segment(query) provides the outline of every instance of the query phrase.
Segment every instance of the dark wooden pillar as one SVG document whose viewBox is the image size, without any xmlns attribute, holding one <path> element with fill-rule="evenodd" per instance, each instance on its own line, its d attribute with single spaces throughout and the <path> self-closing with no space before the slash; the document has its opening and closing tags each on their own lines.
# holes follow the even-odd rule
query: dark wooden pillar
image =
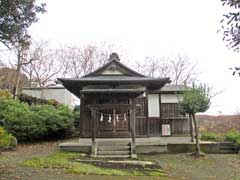
<svg viewBox="0 0 240 180">
<path fill-rule="evenodd" d="M 132 152 L 131 153 L 132 157 L 135 156 L 136 156 L 136 148 L 135 135 L 136 137 L 135 132 L 135 102 L 134 104 L 133 99 L 131 99 L 130 112 L 130 124 L 132 144 L 131 145 Z"/>
<path fill-rule="evenodd" d="M 94 142 L 95 144 L 96 134 L 96 124 L 95 120 L 96 122 L 95 117 L 94 106 L 92 106 L 92 111 L 91 109 L 92 113 L 92 119 L 91 117 L 92 121 L 92 142 Z"/>
<path fill-rule="evenodd" d="M 163 135 L 161 134 L 162 130 L 162 109 L 161 105 L 162 107 L 161 100 L 161 94 L 159 94 L 159 136 Z"/>
<path fill-rule="evenodd" d="M 96 157 L 97 153 L 96 137 L 96 121 L 95 116 L 94 105 L 92 105 L 91 110 L 91 118 L 92 124 L 91 122 L 92 126 L 92 156 L 95 157 Z"/>
<path fill-rule="evenodd" d="M 150 119 L 149 121 L 148 108 L 148 95 L 146 92 L 146 111 L 147 125 L 147 137 L 150 137 L 150 121 L 149 123 Z"/>
<path fill-rule="evenodd" d="M 81 138 L 83 135 L 83 119 L 81 118 L 83 114 L 83 111 L 85 111 L 84 107 L 85 109 L 84 105 L 85 107 L 84 101 L 84 97 L 83 94 L 79 100 L 80 102 L 79 114 L 80 112 L 79 125 L 79 130 L 80 132 L 79 133 Z"/>
</svg>

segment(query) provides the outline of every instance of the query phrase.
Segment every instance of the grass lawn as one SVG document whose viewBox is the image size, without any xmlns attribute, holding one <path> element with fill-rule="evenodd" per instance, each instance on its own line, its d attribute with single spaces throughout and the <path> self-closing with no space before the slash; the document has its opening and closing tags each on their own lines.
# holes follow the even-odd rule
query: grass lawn
<svg viewBox="0 0 240 180">
<path fill-rule="evenodd" d="M 90 159 L 89 157 L 83 157 L 78 153 L 57 152 L 45 157 L 36 157 L 25 161 L 21 164 L 24 166 L 36 168 L 44 168 L 61 169 L 65 170 L 66 173 L 75 174 L 90 174 L 97 175 L 120 176 L 152 176 L 165 177 L 166 175 L 158 166 L 153 168 L 148 167 L 138 166 L 135 165 L 136 168 L 133 168 L 133 165 L 130 166 L 129 164 L 125 163 L 117 164 L 115 160 L 114 162 L 116 163 L 108 163 L 107 164 L 107 160 L 102 160 L 102 159 L 97 161 L 99 165 L 97 165 L 93 164 L 95 160 L 96 159 L 92 159 L 87 163 L 78 162 L 77 159 L 79 159 L 83 158 L 83 160 Z M 109 167 L 100 167 L 104 165 L 106 166 L 106 164 L 110 165 L 110 167 Z M 120 165 L 125 166 L 124 168 L 120 168 Z"/>
<path fill-rule="evenodd" d="M 163 155 L 148 155 L 140 156 L 139 158 L 147 160 L 154 160 L 158 162 L 169 175 L 179 180 L 183 180 L 187 179 L 192 180 L 240 180 L 240 154 L 206 154 L 206 157 L 198 159 L 192 157 L 188 154 L 165 154 Z"/>
<path fill-rule="evenodd" d="M 144 171 L 139 169 L 127 168 L 102 167 L 95 164 L 84 163 L 75 161 L 77 158 L 81 158 L 79 154 L 75 153 L 66 153 L 58 152 L 57 147 L 58 142 L 46 142 L 43 143 L 23 145 L 19 145 L 17 151 L 11 152 L 4 152 L 0 158 L 0 180 L 12 180 L 16 179 L 31 180 L 49 179 L 50 180 L 56 179 L 61 180 L 67 179 L 72 180 L 82 179 L 86 180 L 91 179 L 146 179 L 173 180 L 221 180 L 240 180 L 240 155 L 233 154 L 227 155 L 208 155 L 204 158 L 200 159 L 195 159 L 185 154 L 176 154 L 168 155 L 170 154 L 150 155 L 139 155 L 139 159 L 156 162 L 161 168 L 149 170 L 147 167 Z M 166 171 L 167 176 L 164 175 Z"/>
</svg>

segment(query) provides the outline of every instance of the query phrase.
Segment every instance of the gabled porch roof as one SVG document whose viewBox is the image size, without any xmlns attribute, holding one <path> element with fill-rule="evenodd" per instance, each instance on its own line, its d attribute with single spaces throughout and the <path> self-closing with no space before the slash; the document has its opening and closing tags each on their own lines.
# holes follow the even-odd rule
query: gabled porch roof
<svg viewBox="0 0 240 180">
<path fill-rule="evenodd" d="M 118 86 L 125 85 L 137 85 L 145 87 L 145 90 L 150 89 L 158 89 L 162 87 L 166 84 L 171 82 L 169 78 L 155 78 L 147 77 L 131 69 L 119 62 L 119 58 L 117 54 L 113 53 L 110 57 L 109 62 L 104 65 L 98 69 L 80 78 L 57 78 L 62 83 L 64 87 L 77 96 L 80 97 L 82 93 L 98 93 L 96 92 L 102 93 L 106 92 L 111 93 L 119 93 L 117 92 L 124 93 L 140 93 L 139 89 L 129 88 L 128 87 L 124 88 L 118 89 Z M 84 89 L 83 90 L 84 86 L 89 86 L 88 85 L 107 86 L 109 87 L 104 89 L 97 87 L 90 89 Z M 141 89 L 141 93 L 145 91 Z"/>
<path fill-rule="evenodd" d="M 80 97 L 81 93 L 93 93 L 94 89 L 88 90 L 83 90 L 83 87 L 89 85 L 110 85 L 108 86 L 112 88 L 106 89 L 97 89 L 96 88 L 94 93 L 99 92 L 103 93 L 104 91 L 109 93 L 110 92 L 122 92 L 120 93 L 129 92 L 136 92 L 140 93 L 138 89 L 118 89 L 114 88 L 115 86 L 124 85 L 140 85 L 145 86 L 149 88 L 159 88 L 163 87 L 166 83 L 170 83 L 171 82 L 169 78 L 159 78 L 139 77 L 118 76 L 97 76 L 95 77 L 85 77 L 76 79 L 74 78 L 69 79 L 61 78 L 58 79 L 63 85 L 65 87 L 71 92 L 77 96 Z M 145 92 L 142 89 L 141 92 Z"/>
</svg>

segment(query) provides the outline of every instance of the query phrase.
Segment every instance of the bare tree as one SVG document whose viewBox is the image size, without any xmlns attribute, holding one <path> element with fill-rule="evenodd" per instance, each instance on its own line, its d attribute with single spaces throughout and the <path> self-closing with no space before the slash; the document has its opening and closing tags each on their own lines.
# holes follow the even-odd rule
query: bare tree
<svg viewBox="0 0 240 180">
<path fill-rule="evenodd" d="M 160 66 L 159 67 L 160 63 L 159 58 L 157 58 L 153 56 L 154 57 L 146 57 L 145 59 L 145 63 L 141 65 L 142 64 L 138 63 L 138 67 L 142 69 L 144 71 L 142 71 L 145 75 L 150 77 L 154 77 L 158 76 L 157 73 L 158 70 Z"/>
<path fill-rule="evenodd" d="M 107 44 L 102 44 L 98 46 L 90 44 L 83 46 L 72 46 L 66 45 L 63 47 L 54 49 L 50 49 L 48 42 L 40 42 L 36 43 L 33 43 L 29 49 L 27 55 L 27 59 L 32 60 L 22 68 L 24 73 L 28 75 L 31 86 L 46 87 L 55 84 L 56 77 L 63 77 L 67 76 L 69 77 L 78 78 L 93 71 L 94 70 L 107 62 L 111 51 L 111 45 Z"/>
<path fill-rule="evenodd" d="M 13 91 L 13 89 L 15 86 L 16 73 L 16 69 L 7 67 L 3 67 L 1 68 L 0 69 L 0 89 L 8 90 L 9 91 Z M 25 87 L 29 85 L 28 77 L 25 74 L 21 73 L 19 75 L 19 87 Z"/>
<path fill-rule="evenodd" d="M 38 62 L 35 62 L 43 58 L 43 52 L 47 44 L 47 42 L 38 42 L 40 43 L 33 42 L 31 46 L 28 51 L 28 59 L 32 59 L 32 61 L 27 64 L 26 65 L 22 67 L 23 72 L 28 75 L 30 86 L 32 86 L 35 80 L 34 72 L 34 68 Z"/>
<path fill-rule="evenodd" d="M 67 60 L 68 70 L 68 76 L 76 78 L 82 77 L 81 76 L 90 72 L 94 69 L 94 66 L 96 66 L 95 62 L 96 60 L 97 50 L 95 46 L 88 45 L 83 48 L 80 48 L 76 46 L 68 46 L 61 49 L 59 51 L 58 55 L 59 59 L 64 60 L 64 59 Z"/>
<path fill-rule="evenodd" d="M 67 61 L 68 67 L 67 76 L 75 78 L 78 78 L 91 72 L 101 66 L 107 62 L 110 55 L 113 51 L 114 47 L 114 45 L 106 43 L 101 43 L 103 44 L 97 45 L 89 44 L 81 47 L 79 46 L 66 46 L 61 49 L 61 53 L 59 53 L 59 58 L 62 59 L 66 59 Z"/>
<path fill-rule="evenodd" d="M 49 48 L 49 44 L 46 42 L 34 42 L 30 47 L 27 54 L 27 58 L 29 63 L 24 65 L 22 68 L 23 72 L 28 76 L 31 86 L 46 87 L 50 86 L 54 84 L 57 77 L 66 77 L 78 78 L 93 71 L 107 62 L 110 54 L 112 53 L 112 49 L 115 48 L 113 44 L 103 43 L 99 45 L 88 44 L 83 46 L 66 45 L 60 48 L 52 49 Z"/>
<path fill-rule="evenodd" d="M 179 54 L 176 59 L 171 61 L 171 63 L 173 70 L 172 83 L 175 84 L 191 84 L 195 79 L 196 81 L 196 76 L 198 73 L 197 71 L 196 73 L 196 68 L 197 64 L 192 64 L 187 56 L 183 56 Z"/>
<path fill-rule="evenodd" d="M 196 75 L 198 74 L 196 71 L 196 64 L 192 64 L 189 60 L 187 56 L 178 55 L 177 58 L 161 57 L 161 58 L 153 56 L 154 57 L 146 57 L 144 63 L 137 62 L 137 67 L 138 71 L 149 77 L 161 77 L 165 78 L 166 77 L 170 77 L 172 81 L 172 84 L 191 84 L 195 79 L 196 81 Z"/>
<path fill-rule="evenodd" d="M 26 64 L 23 68 L 23 71 L 28 75 L 31 86 L 46 87 L 55 84 L 55 80 L 58 75 L 64 76 L 66 73 L 68 69 L 68 65 L 66 63 L 66 59 L 62 58 L 59 58 L 59 55 L 61 55 L 61 50 L 55 49 L 50 49 L 48 46 L 48 42 L 38 42 L 31 46 L 29 50 L 28 57 L 28 59 L 31 59 L 30 63 Z"/>
</svg>

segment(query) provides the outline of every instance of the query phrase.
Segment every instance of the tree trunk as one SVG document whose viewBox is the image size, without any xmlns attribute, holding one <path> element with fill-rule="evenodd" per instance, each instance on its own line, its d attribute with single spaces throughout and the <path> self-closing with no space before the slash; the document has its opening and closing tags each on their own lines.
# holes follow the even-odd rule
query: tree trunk
<svg viewBox="0 0 240 180">
<path fill-rule="evenodd" d="M 189 116 L 189 122 L 190 130 L 191 142 L 194 142 L 193 127 L 192 120 L 192 117 L 190 113 Z"/>
<path fill-rule="evenodd" d="M 18 58 L 16 71 L 15 84 L 14 82 L 13 95 L 14 99 L 16 99 L 17 95 L 18 95 L 20 79 L 21 62 L 21 52 L 18 52 L 18 54 L 17 58 Z"/>
<path fill-rule="evenodd" d="M 196 146 L 196 154 L 199 155 L 201 154 L 200 145 L 199 140 L 199 136 L 197 123 L 196 119 L 195 114 L 192 114 L 193 122 L 194 122 L 195 132 Z"/>
</svg>

